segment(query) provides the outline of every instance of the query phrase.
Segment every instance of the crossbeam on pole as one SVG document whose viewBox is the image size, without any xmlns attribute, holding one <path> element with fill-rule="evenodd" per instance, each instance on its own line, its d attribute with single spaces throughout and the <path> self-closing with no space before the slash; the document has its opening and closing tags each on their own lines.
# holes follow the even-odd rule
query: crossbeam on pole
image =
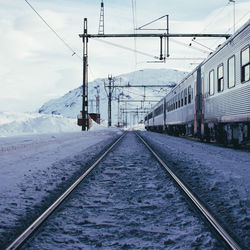
<svg viewBox="0 0 250 250">
<path fill-rule="evenodd" d="M 131 85 L 127 84 L 129 85 L 115 85 L 112 87 L 123 88 L 134 87 L 138 88 L 140 87 L 145 88 L 149 87 L 150 88 L 155 88 L 153 87 L 159 88 L 163 88 L 165 87 L 170 88 L 168 87 L 172 88 L 176 86 L 177 85 Z"/>
<path fill-rule="evenodd" d="M 217 38 L 218 37 L 223 37 L 228 38 L 232 35 L 230 34 L 210 34 L 202 33 L 204 34 L 198 33 L 185 34 L 177 33 L 168 33 L 170 34 L 164 33 L 157 33 L 159 34 L 153 33 L 146 33 L 142 34 L 79 34 L 80 37 L 95 38 L 119 38 L 142 37 L 173 37 L 177 38 L 184 37 L 213 37 Z"/>
<path fill-rule="evenodd" d="M 159 102 L 159 100 L 120 100 L 120 102 L 135 102 L 136 103 L 137 102 L 141 103 L 142 102 Z"/>
<path fill-rule="evenodd" d="M 137 110 L 139 111 L 122 111 L 122 113 L 148 113 L 148 111 L 143 111 Z"/>
</svg>

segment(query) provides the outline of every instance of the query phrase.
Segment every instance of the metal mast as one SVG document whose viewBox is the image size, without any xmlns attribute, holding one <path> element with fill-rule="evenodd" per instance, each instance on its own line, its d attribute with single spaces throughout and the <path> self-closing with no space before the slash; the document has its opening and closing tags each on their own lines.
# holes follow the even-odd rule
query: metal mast
<svg viewBox="0 0 250 250">
<path fill-rule="evenodd" d="M 108 86 L 104 80 L 104 85 L 106 93 L 108 97 L 108 126 L 110 127 L 112 124 L 111 118 L 112 114 L 111 110 L 112 94 L 112 93 L 114 89 L 114 80 L 111 74 L 110 76 L 109 74 L 108 79 Z M 108 88 L 108 92 L 107 90 Z"/>
<path fill-rule="evenodd" d="M 99 114 L 100 114 L 100 86 L 99 85 L 95 87 L 93 88 L 95 88 L 97 93 L 96 96 L 96 113 Z"/>
<path fill-rule="evenodd" d="M 103 35 L 104 33 L 104 4 L 103 0 L 101 2 L 100 18 L 99 21 L 99 26 L 98 33 L 99 35 Z"/>
<path fill-rule="evenodd" d="M 84 18 L 84 32 L 82 37 L 83 43 L 83 84 L 82 89 L 83 87 L 83 93 L 82 98 L 83 96 L 82 107 L 82 131 L 88 130 L 89 129 L 88 110 L 88 46 L 87 27 L 87 18 Z"/>
</svg>

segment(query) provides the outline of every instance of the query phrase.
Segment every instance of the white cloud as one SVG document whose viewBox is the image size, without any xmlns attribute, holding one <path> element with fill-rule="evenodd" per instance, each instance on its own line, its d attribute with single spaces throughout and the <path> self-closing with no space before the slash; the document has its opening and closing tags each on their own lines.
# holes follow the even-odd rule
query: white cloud
<svg viewBox="0 0 250 250">
<path fill-rule="evenodd" d="M 71 52 L 36 15 L 24 1 L 16 0 L 6 1 L 0 0 L 0 47 L 1 51 L 0 64 L 0 110 L 16 109 L 33 110 L 49 99 L 63 94 L 67 91 L 80 85 L 82 80 L 82 64 L 78 57 Z M 175 3 L 169 0 L 141 1 L 137 0 L 137 23 L 141 25 L 165 14 L 170 14 L 170 32 L 174 33 L 181 32 L 217 32 L 224 33 L 232 26 L 232 5 L 225 8 L 227 1 L 222 5 L 216 1 L 203 2 L 195 5 L 197 1 L 191 0 L 188 6 L 186 1 L 176 0 Z M 52 1 L 31 0 L 29 1 L 66 42 L 81 56 L 82 50 L 82 42 L 78 35 L 83 29 L 83 18 L 87 16 L 89 33 L 97 33 L 99 19 L 100 1 L 56 0 Z M 169 61 L 165 64 L 150 64 L 146 62 L 154 59 L 137 54 L 137 64 L 136 66 L 134 53 L 89 39 L 89 62 L 90 66 L 89 79 L 104 77 L 111 73 L 114 75 L 127 72 L 146 67 L 151 68 L 167 67 L 189 70 L 193 67 L 187 62 L 177 61 Z M 105 0 L 105 32 L 112 33 L 132 33 L 132 14 L 130 1 L 117 1 Z M 153 55 L 159 56 L 159 39 L 137 39 L 137 49 Z M 203 57 L 204 53 L 190 49 L 172 42 L 170 46 L 171 56 L 180 57 Z M 236 20 L 242 19 L 238 26 L 250 16 L 246 13 L 250 8 L 250 2 L 236 3 Z M 110 41 L 132 48 L 134 47 L 134 39 L 111 39 Z M 190 39 L 182 39 L 181 41 L 189 45 Z M 210 41 L 203 42 L 210 46 Z M 196 14 L 192 9 L 194 5 Z"/>
</svg>

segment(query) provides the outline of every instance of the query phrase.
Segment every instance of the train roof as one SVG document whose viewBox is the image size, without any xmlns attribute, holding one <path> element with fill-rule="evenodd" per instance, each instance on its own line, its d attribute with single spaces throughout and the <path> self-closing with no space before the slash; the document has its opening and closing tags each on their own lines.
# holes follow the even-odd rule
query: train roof
<svg viewBox="0 0 250 250">
<path fill-rule="evenodd" d="M 209 57 L 205 59 L 198 67 L 199 67 L 203 65 L 207 62 L 212 58 L 220 51 L 229 43 L 245 30 L 250 24 L 250 19 L 241 27 L 232 35 L 222 44 L 220 45 L 218 45 L 217 49 L 208 56 Z"/>
<path fill-rule="evenodd" d="M 229 43 L 245 30 L 250 24 L 250 19 L 241 27 L 232 35 L 222 44 L 218 46 L 216 50 L 210 54 L 207 58 L 196 67 L 179 82 L 179 84 L 178 84 L 164 97 L 156 104 L 155 104 L 147 114 L 148 114 L 154 110 L 154 109 L 159 103 L 160 102 L 169 94 L 175 91 L 179 86 L 182 83 L 187 79 L 193 74 L 197 71 L 198 67 L 199 68 L 207 62 L 212 58 L 220 51 Z"/>
<path fill-rule="evenodd" d="M 250 24 L 250 19 L 242 26 L 232 35 L 222 44 L 220 45 L 218 45 L 217 49 L 213 52 L 211 52 L 209 56 L 197 66 L 186 76 L 181 80 L 179 84 L 174 87 L 170 92 L 172 92 L 183 82 L 187 79 L 193 74 L 197 71 L 198 67 L 199 68 L 207 62 L 212 58 L 220 51 L 229 43 L 245 30 Z"/>
</svg>

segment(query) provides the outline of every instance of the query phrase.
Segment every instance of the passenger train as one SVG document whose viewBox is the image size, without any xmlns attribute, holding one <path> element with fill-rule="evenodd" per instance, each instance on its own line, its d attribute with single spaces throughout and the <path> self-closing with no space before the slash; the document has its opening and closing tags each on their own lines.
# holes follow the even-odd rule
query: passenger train
<svg viewBox="0 0 250 250">
<path fill-rule="evenodd" d="M 249 79 L 250 65 L 249 47 L 250 37 L 250 19 L 248 22 L 222 44 L 206 59 L 189 74 L 159 102 L 156 104 L 144 118 L 145 128 L 151 131 L 165 132 L 171 135 L 184 135 L 197 137 L 205 141 L 215 140 L 220 143 L 237 145 L 249 142 L 250 138 L 250 83 Z"/>
</svg>

